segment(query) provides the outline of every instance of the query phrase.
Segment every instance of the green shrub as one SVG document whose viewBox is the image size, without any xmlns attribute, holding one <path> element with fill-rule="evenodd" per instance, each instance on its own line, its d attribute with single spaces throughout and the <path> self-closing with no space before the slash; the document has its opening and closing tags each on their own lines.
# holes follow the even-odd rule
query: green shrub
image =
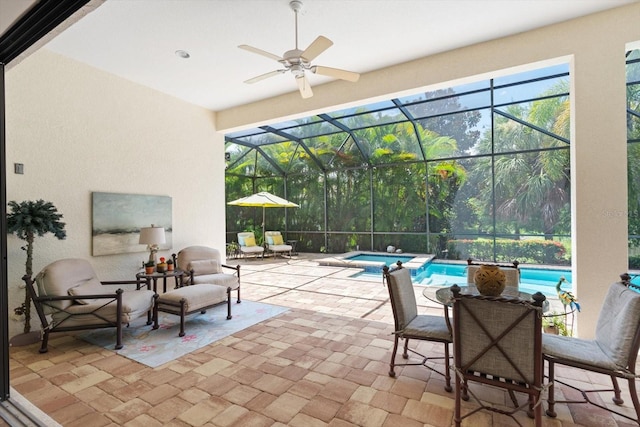
<svg viewBox="0 0 640 427">
<path fill-rule="evenodd" d="M 517 260 L 522 263 L 556 265 L 568 265 L 569 261 L 566 256 L 567 251 L 562 243 L 554 240 L 534 239 L 525 240 L 503 239 L 498 239 L 495 243 L 495 248 L 496 256 L 499 261 L 506 261 Z M 449 256 L 451 259 L 453 254 L 457 255 L 457 259 L 465 259 L 470 257 L 479 260 L 494 260 L 494 243 L 493 239 L 453 239 L 448 242 Z"/>
</svg>

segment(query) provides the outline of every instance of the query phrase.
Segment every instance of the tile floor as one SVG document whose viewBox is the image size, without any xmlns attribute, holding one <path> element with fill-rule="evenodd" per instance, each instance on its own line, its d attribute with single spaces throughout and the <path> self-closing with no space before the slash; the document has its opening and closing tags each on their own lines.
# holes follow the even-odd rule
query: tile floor
<svg viewBox="0 0 640 427">
<path fill-rule="evenodd" d="M 62 426 L 285 426 L 451 426 L 454 402 L 452 393 L 445 392 L 443 378 L 420 366 L 399 368 L 395 379 L 388 376 L 388 363 L 393 342 L 391 336 L 393 320 L 386 289 L 380 279 L 353 279 L 353 270 L 337 267 L 319 267 L 311 255 L 301 254 L 293 259 L 229 260 L 231 264 L 242 264 L 242 298 L 290 307 L 289 311 L 157 368 L 150 368 L 69 335 L 52 334 L 48 354 L 38 354 L 39 344 L 10 348 L 11 386 Z M 544 426 L 625 426 L 634 424 L 590 405 L 558 405 L 556 419 L 544 417 Z M 504 416 L 481 412 L 463 422 L 465 426 L 515 425 L 514 421 Z M 558 375 L 579 382 L 599 383 L 608 379 L 569 369 L 558 369 Z M 483 386 L 477 390 L 487 400 L 500 405 L 506 402 L 505 393 Z M 426 299 L 417 290 L 420 313 L 442 314 L 442 308 Z M 419 350 L 442 354 L 442 345 L 420 343 Z M 632 415 L 630 400 L 625 390 L 623 410 Z M 534 425 L 523 413 L 518 419 L 524 425 Z M 559 388 L 559 393 L 572 394 L 571 389 Z"/>
</svg>

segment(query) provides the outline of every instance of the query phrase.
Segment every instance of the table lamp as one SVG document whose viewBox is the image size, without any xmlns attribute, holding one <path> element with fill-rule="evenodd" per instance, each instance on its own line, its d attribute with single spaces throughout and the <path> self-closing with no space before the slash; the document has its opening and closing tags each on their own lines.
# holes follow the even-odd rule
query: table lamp
<svg viewBox="0 0 640 427">
<path fill-rule="evenodd" d="M 156 256 L 160 244 L 164 244 L 166 242 L 165 237 L 165 231 L 163 227 L 155 227 L 152 223 L 151 227 L 144 227 L 140 229 L 139 244 L 146 244 L 148 249 L 150 252 L 149 261 L 154 262 L 154 266 L 157 263 Z"/>
</svg>

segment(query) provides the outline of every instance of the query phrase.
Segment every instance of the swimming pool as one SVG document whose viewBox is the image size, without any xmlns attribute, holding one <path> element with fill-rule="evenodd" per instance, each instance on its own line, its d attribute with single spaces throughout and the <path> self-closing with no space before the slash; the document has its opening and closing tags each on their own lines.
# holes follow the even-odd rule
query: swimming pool
<svg viewBox="0 0 640 427">
<path fill-rule="evenodd" d="M 555 286 L 563 275 L 568 283 L 563 284 L 563 289 L 567 290 L 571 290 L 572 274 L 570 270 L 537 268 L 532 268 L 525 267 L 520 268 L 521 276 L 521 280 L 519 288 L 523 291 L 533 293 L 539 291 L 547 296 L 557 296 Z M 463 281 L 466 283 L 466 264 L 458 264 L 434 262 L 430 262 L 424 266 L 423 270 L 417 272 L 413 279 L 414 284 L 425 285 L 434 285 L 439 286 L 459 284 Z"/>
<path fill-rule="evenodd" d="M 417 271 L 422 271 L 427 263 L 433 259 L 434 255 L 425 255 L 404 253 L 400 254 L 359 251 L 358 251 L 354 251 L 345 254 L 333 255 L 316 260 L 320 265 L 325 266 L 356 268 L 363 269 L 366 274 L 381 274 L 382 267 L 386 265 L 389 266 L 394 265 L 397 261 L 401 261 L 404 266 L 412 271 L 412 275 L 415 275 Z"/>
<path fill-rule="evenodd" d="M 412 280 L 415 285 L 428 286 L 443 286 L 467 283 L 466 263 L 437 262 L 429 258 L 416 258 L 412 257 L 410 261 L 406 263 L 401 258 L 402 264 L 411 270 Z M 555 287 L 562 275 L 568 281 L 563 286 L 563 290 L 571 290 L 572 275 L 571 270 L 550 268 L 520 267 L 521 281 L 519 288 L 523 291 L 533 293 L 539 291 L 549 297 L 558 296 Z M 387 265 L 395 264 L 398 259 L 398 255 L 380 254 L 371 265 L 358 266 L 364 270 L 353 275 L 350 277 L 380 277 L 383 264 L 380 263 L 383 258 L 387 258 Z"/>
</svg>

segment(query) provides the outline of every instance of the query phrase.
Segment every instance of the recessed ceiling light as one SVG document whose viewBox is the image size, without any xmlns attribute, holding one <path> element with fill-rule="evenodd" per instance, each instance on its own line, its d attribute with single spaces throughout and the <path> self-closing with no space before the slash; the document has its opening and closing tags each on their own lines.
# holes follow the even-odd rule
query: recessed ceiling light
<svg viewBox="0 0 640 427">
<path fill-rule="evenodd" d="M 187 51 L 183 50 L 176 50 L 175 53 L 177 56 L 183 59 L 187 59 L 190 58 L 190 54 Z"/>
</svg>

